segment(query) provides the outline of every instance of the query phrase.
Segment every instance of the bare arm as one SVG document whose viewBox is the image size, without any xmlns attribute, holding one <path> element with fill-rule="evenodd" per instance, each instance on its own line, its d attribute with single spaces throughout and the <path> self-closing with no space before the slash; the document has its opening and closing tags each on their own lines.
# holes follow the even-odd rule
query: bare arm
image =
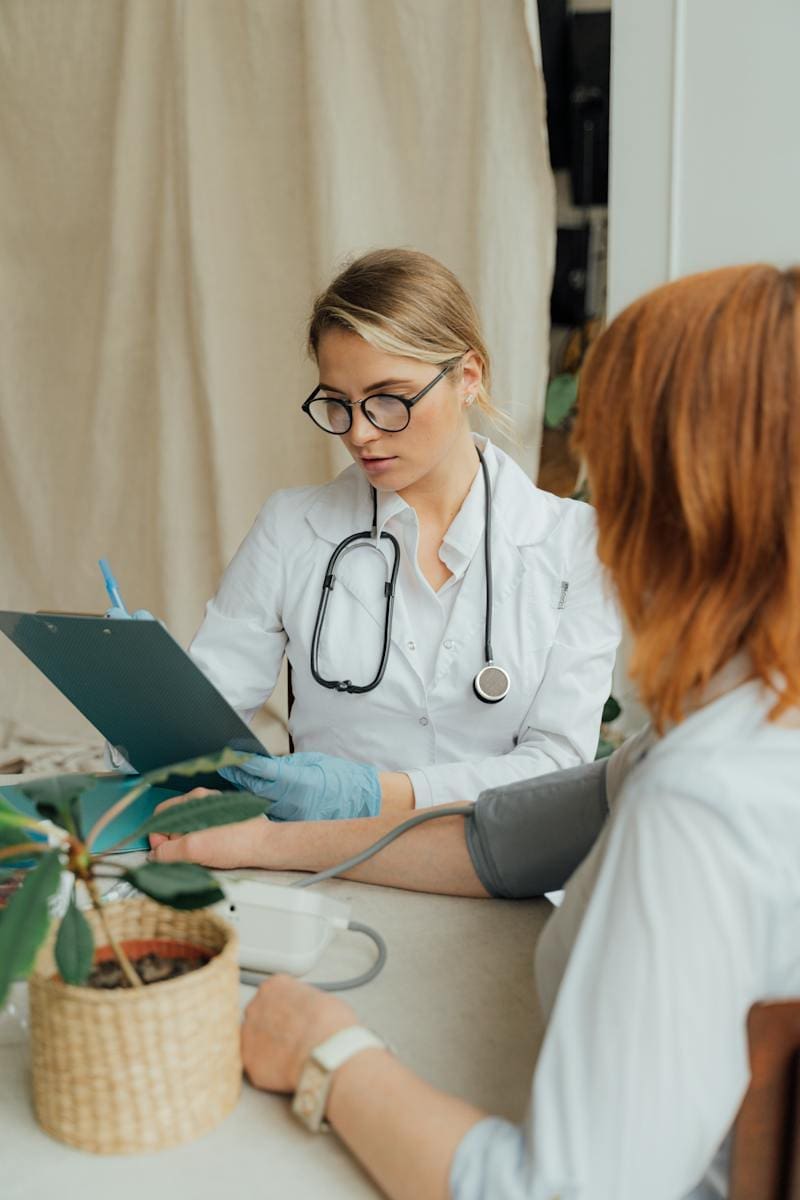
<svg viewBox="0 0 800 1200">
<path fill-rule="evenodd" d="M 301 870 L 314 872 L 332 867 L 360 852 L 406 820 L 409 814 L 400 812 L 363 819 L 309 822 L 273 822 L 264 818 L 171 838 L 155 835 L 151 840 L 156 861 L 191 861 L 218 868 L 252 867 L 273 870 Z M 409 831 L 364 864 L 347 873 L 347 877 L 364 882 L 418 891 L 482 898 L 488 896 L 475 871 L 466 842 L 463 816 L 453 815 L 434 820 Z M 163 808 L 180 802 L 184 797 L 164 802 Z M 201 788 L 188 795 L 202 793 Z"/>
<path fill-rule="evenodd" d="M 429 1085 L 386 1051 L 374 1050 L 357 1055 L 335 1074 L 326 1114 L 338 1134 L 387 1196 L 395 1200 L 446 1200 L 451 1195 L 448 1183 L 453 1158 L 458 1145 L 469 1130 L 487 1115 L 474 1107 Z"/>
<path fill-rule="evenodd" d="M 428 1085 L 387 1051 L 371 1048 L 358 1053 L 335 1072 L 326 1110 L 327 1119 L 386 1195 L 395 1200 L 445 1200 L 449 1195 L 448 1181 L 453 1157 L 462 1137 L 487 1114 Z M 340 1029 L 358 1023 L 355 1013 L 341 998 L 323 993 L 287 976 L 275 976 L 261 987 L 245 1013 L 242 1038 L 243 1061 L 248 1076 L 256 1086 L 278 1092 L 293 1092 L 310 1051 Z"/>
</svg>

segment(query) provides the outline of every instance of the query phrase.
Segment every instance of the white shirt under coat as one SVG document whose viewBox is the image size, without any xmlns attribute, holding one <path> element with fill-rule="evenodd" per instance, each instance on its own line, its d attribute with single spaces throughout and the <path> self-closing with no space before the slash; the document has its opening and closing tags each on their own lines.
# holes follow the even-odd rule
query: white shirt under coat
<svg viewBox="0 0 800 1200">
<path fill-rule="evenodd" d="M 777 725 L 766 720 L 775 695 L 754 681 L 739 686 L 695 712 L 661 739 L 639 739 L 623 768 L 626 772 L 604 833 L 568 884 L 563 905 L 550 919 L 536 950 L 538 993 L 549 1022 L 533 1080 L 530 1112 L 521 1128 L 490 1118 L 474 1127 L 459 1146 L 450 1176 L 453 1200 L 713 1200 L 727 1194 L 727 1136 L 749 1082 L 746 1017 L 754 1001 L 800 995 L 800 791 L 800 714 L 795 710 Z"/>
<path fill-rule="evenodd" d="M 417 513 L 396 493 L 378 493 L 378 529 L 393 533 L 402 546 L 388 666 L 379 687 L 362 696 L 322 688 L 310 675 L 310 646 L 326 566 L 335 546 L 348 535 L 371 527 L 372 503 L 369 483 L 355 464 L 327 485 L 283 490 L 271 496 L 230 564 L 190 649 L 192 657 L 237 711 L 249 718 L 272 693 L 285 652 L 291 665 L 295 698 L 289 726 L 296 750 L 315 750 L 410 774 L 417 807 L 476 798 L 483 789 L 593 759 L 601 712 L 609 691 L 619 632 L 618 617 L 596 557 L 594 512 L 589 506 L 538 490 L 509 456 L 478 438 L 492 482 L 493 651 L 495 661 L 511 674 L 510 694 L 499 704 L 485 705 L 473 694 L 472 681 L 484 663 L 485 570 L 484 565 L 484 486 L 480 469 L 443 542 L 439 555 L 454 575 L 435 593 L 417 566 Z M 377 671 L 383 639 L 385 560 L 362 547 L 340 559 L 318 659 L 325 678 L 369 682 Z"/>
</svg>

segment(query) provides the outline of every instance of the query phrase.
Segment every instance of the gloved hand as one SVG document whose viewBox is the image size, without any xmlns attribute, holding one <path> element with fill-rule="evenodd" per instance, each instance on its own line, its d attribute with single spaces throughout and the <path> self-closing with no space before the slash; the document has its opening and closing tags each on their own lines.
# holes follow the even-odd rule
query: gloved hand
<svg viewBox="0 0 800 1200">
<path fill-rule="evenodd" d="M 157 620 L 148 610 L 140 609 L 131 614 L 122 608 L 114 606 L 106 611 L 105 616 L 108 619 Z"/>
<path fill-rule="evenodd" d="M 239 788 L 263 797 L 271 802 L 266 815 L 272 820 L 324 820 L 374 816 L 380 811 L 381 790 L 377 772 L 373 766 L 314 752 L 299 752 L 286 756 L 278 757 L 252 756 L 244 765 L 221 768 L 219 774 Z"/>
</svg>

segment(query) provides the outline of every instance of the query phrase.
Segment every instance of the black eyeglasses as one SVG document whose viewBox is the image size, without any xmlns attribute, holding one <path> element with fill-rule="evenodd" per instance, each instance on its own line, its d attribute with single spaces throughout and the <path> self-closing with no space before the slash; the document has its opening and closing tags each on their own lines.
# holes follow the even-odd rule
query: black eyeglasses
<svg viewBox="0 0 800 1200">
<path fill-rule="evenodd" d="M 421 391 L 411 398 L 381 394 L 370 396 L 358 402 L 351 402 L 331 394 L 323 385 L 318 385 L 302 405 L 302 409 L 320 429 L 332 434 L 341 435 L 349 431 L 352 425 L 352 409 L 359 406 L 367 419 L 377 429 L 387 432 L 398 432 L 407 427 L 410 421 L 412 408 L 427 394 L 460 359 L 455 359 L 445 364 L 440 372 Z"/>
</svg>

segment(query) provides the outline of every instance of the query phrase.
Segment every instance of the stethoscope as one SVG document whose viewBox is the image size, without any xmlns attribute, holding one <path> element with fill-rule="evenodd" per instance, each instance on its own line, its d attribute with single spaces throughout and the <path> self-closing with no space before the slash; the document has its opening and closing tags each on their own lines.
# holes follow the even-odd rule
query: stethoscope
<svg viewBox="0 0 800 1200">
<path fill-rule="evenodd" d="M 389 655 L 395 593 L 400 555 L 399 542 L 390 532 L 382 531 L 378 539 L 377 492 L 371 487 L 373 510 L 371 530 L 352 534 L 337 544 L 328 562 L 322 587 L 310 652 L 310 669 L 314 680 L 323 687 L 345 693 L 362 694 L 375 690 L 383 678 Z M 319 649 L 327 606 L 336 580 L 336 566 L 344 555 L 363 544 L 380 556 L 386 567 L 386 577 L 384 585 L 385 607 L 382 654 L 377 674 L 369 684 L 357 685 L 348 680 L 326 680 L 319 671 Z M 486 600 L 485 609 L 484 665 L 472 681 L 475 694 L 482 702 L 494 704 L 504 699 L 510 689 L 510 678 L 506 670 L 494 664 L 491 640 L 493 599 L 491 553 L 492 495 L 488 469 L 481 453 L 476 447 L 483 476 L 485 499 L 484 551 Z M 394 549 L 391 568 L 379 545 L 379 539 L 387 539 Z"/>
</svg>

